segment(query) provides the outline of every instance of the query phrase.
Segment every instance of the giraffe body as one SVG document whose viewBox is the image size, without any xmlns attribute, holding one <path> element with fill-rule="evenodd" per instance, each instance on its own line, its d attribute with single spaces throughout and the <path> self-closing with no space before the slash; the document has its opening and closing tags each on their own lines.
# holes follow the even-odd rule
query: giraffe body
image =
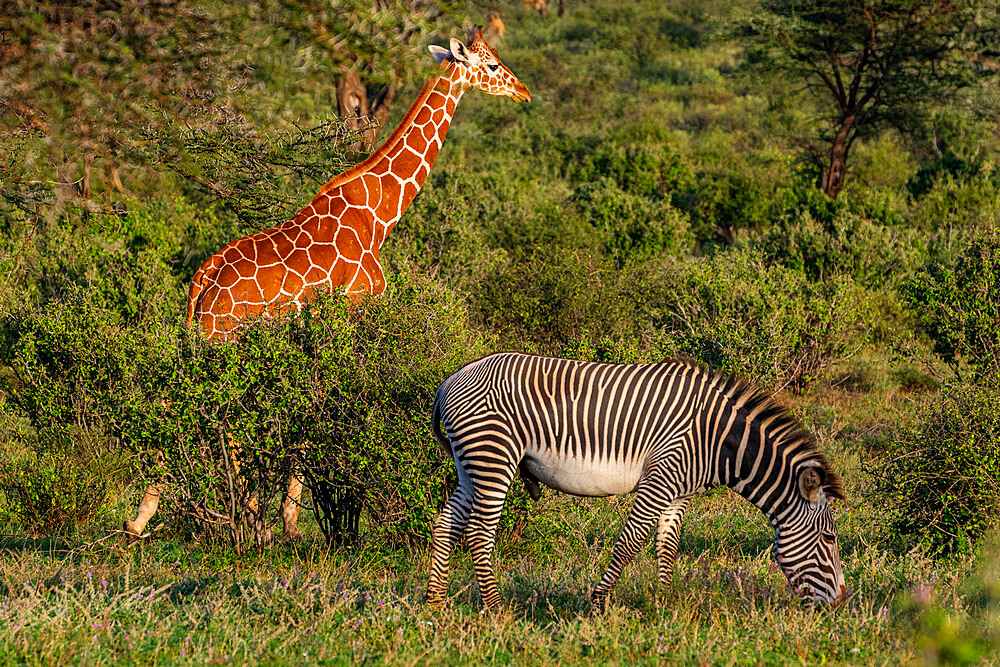
<svg viewBox="0 0 1000 667">
<path fill-rule="evenodd" d="M 527 90 L 500 61 L 480 36 L 465 48 L 465 59 L 456 59 L 455 39 L 441 74 L 429 80 L 397 129 L 372 156 L 324 185 L 313 201 L 289 221 L 232 242 L 206 260 L 196 273 L 189 292 L 188 325 L 196 321 L 210 338 L 226 338 L 235 332 L 241 321 L 254 316 L 271 316 L 301 307 L 315 289 L 345 287 L 349 295 L 381 294 L 387 283 L 378 257 L 382 243 L 415 197 L 427 177 L 440 150 L 458 103 L 466 89 L 473 86 L 493 94 L 508 94 L 516 100 L 531 99 Z"/>
<path fill-rule="evenodd" d="M 480 31 L 468 46 L 453 38 L 449 49 L 431 45 L 430 50 L 442 69 L 425 84 L 418 97 L 388 140 L 370 157 L 325 184 L 316 197 L 291 220 L 231 242 L 201 264 L 190 286 L 187 321 L 190 328 L 196 321 L 208 338 L 224 340 L 237 335 L 241 321 L 257 316 L 269 317 L 301 308 L 315 290 L 343 287 L 352 297 L 381 293 L 387 284 L 378 256 L 383 241 L 418 193 L 438 155 L 458 103 L 465 91 L 473 87 L 492 95 L 511 97 L 515 102 L 530 101 L 530 93 L 487 44 Z M 124 522 L 124 531 L 139 537 L 158 506 L 160 489 L 149 485 L 134 520 Z M 281 508 L 286 535 L 295 536 L 302 483 L 293 478 Z"/>
</svg>

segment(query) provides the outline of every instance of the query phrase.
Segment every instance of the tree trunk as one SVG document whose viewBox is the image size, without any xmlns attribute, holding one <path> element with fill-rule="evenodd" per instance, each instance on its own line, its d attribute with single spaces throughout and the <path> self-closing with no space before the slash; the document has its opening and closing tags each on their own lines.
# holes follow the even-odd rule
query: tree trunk
<svg viewBox="0 0 1000 667">
<path fill-rule="evenodd" d="M 823 192 L 831 198 L 835 200 L 843 188 L 846 180 L 846 165 L 850 135 L 856 115 L 851 114 L 846 116 L 837 131 L 831 149 L 829 167 L 824 171 L 821 186 Z"/>
<path fill-rule="evenodd" d="M 358 75 L 354 70 L 348 70 L 339 80 L 337 84 L 337 97 L 340 116 L 349 118 L 348 125 L 351 130 L 359 130 L 367 122 L 369 115 L 367 92 Z M 351 145 L 350 149 L 359 152 L 365 148 L 366 141 L 357 141 Z"/>
</svg>

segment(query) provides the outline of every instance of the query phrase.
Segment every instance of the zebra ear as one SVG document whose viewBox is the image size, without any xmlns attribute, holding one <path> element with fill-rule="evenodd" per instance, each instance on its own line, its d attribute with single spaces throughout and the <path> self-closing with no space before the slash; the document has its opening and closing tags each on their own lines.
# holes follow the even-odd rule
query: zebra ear
<svg viewBox="0 0 1000 667">
<path fill-rule="evenodd" d="M 799 491 L 806 500 L 813 504 L 820 502 L 823 497 L 823 473 L 821 467 L 811 466 L 803 469 L 799 475 L 798 482 Z"/>
</svg>

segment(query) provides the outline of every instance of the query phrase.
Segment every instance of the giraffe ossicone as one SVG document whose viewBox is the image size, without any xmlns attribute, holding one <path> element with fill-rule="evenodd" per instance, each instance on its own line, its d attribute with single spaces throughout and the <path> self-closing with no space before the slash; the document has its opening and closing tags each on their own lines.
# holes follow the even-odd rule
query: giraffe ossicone
<svg viewBox="0 0 1000 667">
<path fill-rule="evenodd" d="M 210 339 L 224 340 L 237 335 L 241 322 L 252 317 L 269 317 L 301 308 L 314 291 L 342 287 L 354 298 L 383 292 L 387 283 L 379 260 L 380 248 L 425 181 L 440 150 L 459 100 L 470 87 L 519 102 L 531 100 L 529 91 L 503 63 L 479 32 L 468 45 L 452 38 L 449 49 L 431 45 L 430 52 L 441 65 L 440 70 L 426 82 L 410 109 L 385 143 L 368 158 L 324 184 L 314 199 L 291 220 L 229 243 L 202 263 L 190 285 L 187 319 L 189 328 L 195 322 Z M 151 484 L 140 504 L 136 519 L 123 524 L 126 532 L 139 537 L 158 506 L 159 490 Z M 285 532 L 295 534 L 301 485 L 293 480 L 282 507 Z"/>
</svg>

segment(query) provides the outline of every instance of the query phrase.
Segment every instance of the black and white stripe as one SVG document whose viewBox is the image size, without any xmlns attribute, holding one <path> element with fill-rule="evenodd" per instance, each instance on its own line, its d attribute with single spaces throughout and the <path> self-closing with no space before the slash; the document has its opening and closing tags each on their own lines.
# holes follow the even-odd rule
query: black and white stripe
<svg viewBox="0 0 1000 667">
<path fill-rule="evenodd" d="M 776 531 L 775 556 L 796 590 L 808 598 L 829 603 L 843 602 L 846 592 L 829 497 L 844 498 L 841 485 L 811 439 L 781 406 L 747 383 L 681 360 L 655 364 L 613 365 L 502 352 L 466 365 L 437 388 L 432 419 L 435 437 L 456 463 L 460 485 L 435 522 L 428 602 L 437 605 L 445 600 L 449 554 L 464 532 L 471 553 L 483 603 L 489 608 L 501 603 L 491 563 L 495 532 L 511 480 L 520 473 L 533 497 L 538 497 L 540 484 L 575 495 L 598 496 L 636 492 L 636 498 L 607 570 L 591 595 L 595 604 L 601 608 L 624 568 L 638 550 L 652 523 L 658 523 L 655 544 L 660 580 L 669 584 L 685 508 L 694 494 L 727 484 L 766 513 Z"/>
</svg>

